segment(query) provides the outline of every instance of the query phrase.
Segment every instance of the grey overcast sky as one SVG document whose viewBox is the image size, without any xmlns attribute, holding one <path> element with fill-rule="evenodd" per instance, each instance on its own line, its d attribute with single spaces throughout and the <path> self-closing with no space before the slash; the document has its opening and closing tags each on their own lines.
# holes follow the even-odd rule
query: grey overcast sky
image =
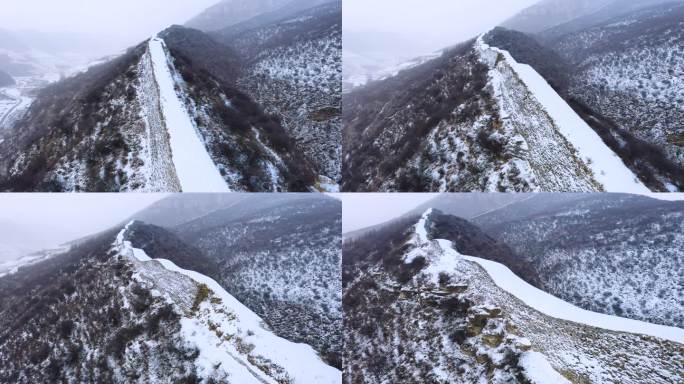
<svg viewBox="0 0 684 384">
<path fill-rule="evenodd" d="M 134 42 L 144 39 L 172 24 L 182 24 L 220 0 L 2 0 L 0 4 L 0 28 L 12 30 L 34 30 L 44 32 L 72 32 L 102 35 L 120 38 Z"/>
<path fill-rule="evenodd" d="M 57 194 L 0 194 L 0 228 L 4 225 L 10 225 L 17 231 L 0 231 L 0 243 L 15 243 L 19 240 L 41 244 L 45 243 L 41 237 L 47 238 L 50 245 L 57 245 L 105 230 L 123 221 L 136 212 L 165 197 L 165 194 L 68 194 L 61 193 Z M 33 230 L 29 239 L 5 238 L 20 231 Z"/>
<path fill-rule="evenodd" d="M 499 24 L 523 9 L 540 0 L 343 0 L 343 29 L 347 31 L 370 31 L 391 32 L 423 42 L 428 52 L 447 47 L 471 38 Z"/>
<path fill-rule="evenodd" d="M 439 194 L 429 193 L 345 193 L 339 195 L 343 203 L 343 234 L 385 222 L 400 216 L 410 211 L 419 205 L 437 196 Z"/>
</svg>

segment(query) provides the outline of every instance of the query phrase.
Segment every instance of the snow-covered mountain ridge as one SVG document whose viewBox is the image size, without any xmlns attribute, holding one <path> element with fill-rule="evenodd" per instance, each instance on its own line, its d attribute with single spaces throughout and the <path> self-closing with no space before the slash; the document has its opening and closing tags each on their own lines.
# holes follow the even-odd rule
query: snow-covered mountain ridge
<svg viewBox="0 0 684 384">
<path fill-rule="evenodd" d="M 676 158 L 681 152 L 679 136 L 677 65 L 672 61 L 681 45 L 678 26 L 682 21 L 682 2 L 667 3 L 643 1 L 637 8 L 612 6 L 602 9 L 603 17 L 584 17 L 532 36 L 498 27 L 478 38 L 445 50 L 441 57 L 402 71 L 392 77 L 357 88 L 343 95 L 345 128 L 343 176 L 345 191 L 500 191 L 551 191 L 555 192 L 598 191 L 627 192 L 647 191 L 672 192 L 684 188 L 684 169 Z"/>
<path fill-rule="evenodd" d="M 486 381 L 491 383 L 518 382 L 614 382 L 637 383 L 645 382 L 672 383 L 682 379 L 678 363 L 683 355 L 681 344 L 637 334 L 615 332 L 582 324 L 587 318 L 574 318 L 570 321 L 560 320 L 533 309 L 544 303 L 525 304 L 529 298 L 508 284 L 514 275 L 503 278 L 494 268 L 482 268 L 479 263 L 497 265 L 479 258 L 462 256 L 449 240 L 433 240 L 434 224 L 439 218 L 440 212 L 432 211 L 395 233 L 392 250 L 381 255 L 383 261 L 362 266 L 346 284 L 344 299 L 349 331 L 345 352 L 349 364 L 345 368 L 345 383 L 363 377 L 368 383 L 394 381 L 410 383 L 429 381 L 437 383 Z M 345 250 L 360 251 L 370 257 L 374 252 L 360 243 L 345 244 Z M 475 239 L 468 247 L 477 252 L 487 243 Z M 681 328 L 676 334 L 666 333 L 667 338 L 681 338 Z M 660 329 L 665 327 L 643 324 L 644 329 Z M 471 224 L 461 224 L 461 229 L 472 232 Z M 501 288 L 497 284 L 512 290 L 513 294 Z M 459 240 L 466 246 L 468 238 Z"/>
<path fill-rule="evenodd" d="M 532 67 L 519 63 L 507 52 L 488 43 L 490 33 L 447 51 L 439 58 L 400 73 L 394 77 L 345 94 L 346 110 L 345 177 L 346 190 L 416 191 L 643 191 L 648 190 L 625 164 Z"/>
<path fill-rule="evenodd" d="M 23 116 L 12 116 L 12 122 L 0 136 L 0 191 L 203 191 L 306 192 L 336 190 L 339 178 L 341 66 L 341 4 L 337 2 L 321 5 L 315 1 L 310 4 L 301 1 L 290 14 L 275 18 L 258 16 L 236 26 L 225 34 L 208 34 L 175 25 L 116 58 L 41 90 Z M 13 97 L 11 102 L 0 103 L 2 116 L 15 109 L 19 99 Z M 243 42 L 258 39 L 260 43 L 248 45 L 256 52 L 245 52 Z"/>
<path fill-rule="evenodd" d="M 203 273 L 215 273 L 212 261 L 165 229 L 134 221 L 127 225 L 75 244 L 69 250 L 31 265 L 22 266 L 12 274 L 0 278 L 0 325 L 0 381 L 21 383 L 40 382 L 81 382 L 86 381 L 140 383 L 210 382 L 271 383 L 340 383 L 341 371 L 325 363 L 312 347 L 276 336 L 264 320 L 230 294 L 217 282 Z"/>
</svg>

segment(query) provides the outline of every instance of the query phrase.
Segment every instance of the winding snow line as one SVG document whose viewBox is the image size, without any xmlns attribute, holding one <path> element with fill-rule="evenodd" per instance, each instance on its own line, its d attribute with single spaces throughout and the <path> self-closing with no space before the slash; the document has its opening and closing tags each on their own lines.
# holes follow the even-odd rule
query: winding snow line
<svg viewBox="0 0 684 384">
<path fill-rule="evenodd" d="M 461 257 L 466 260 L 476 263 L 485 269 L 496 285 L 522 301 L 528 306 L 544 314 L 555 318 L 613 331 L 647 335 L 684 344 L 684 329 L 656 324 L 593 312 L 582 309 L 543 291 L 529 284 L 516 275 L 507 267 L 499 263 L 475 257 L 462 255 L 454 249 L 450 240 L 436 240 L 443 251 L 456 258 Z"/>
<path fill-rule="evenodd" d="M 164 116 L 165 124 L 170 137 L 173 163 L 183 192 L 228 192 L 229 188 L 207 151 L 196 130 L 192 120 L 177 93 L 175 88 L 176 84 L 172 71 L 173 65 L 169 61 L 166 51 L 164 41 L 160 38 L 152 38 L 149 42 L 149 50 L 151 55 L 155 78 L 159 88 L 161 109 Z"/>
<path fill-rule="evenodd" d="M 478 42 L 482 49 L 490 49 L 503 55 L 505 59 L 514 70 L 554 121 L 560 132 L 574 147 L 578 152 L 580 159 L 593 171 L 595 179 L 602 184 L 606 192 L 643 193 L 651 192 L 608 146 L 603 141 L 600 137 L 566 102 L 531 65 L 518 63 L 508 51 L 490 46 L 483 41 L 483 36 L 479 36 Z"/>
<path fill-rule="evenodd" d="M 217 296 L 221 299 L 223 304 L 235 314 L 240 328 L 252 331 L 254 335 L 250 336 L 249 342 L 255 345 L 254 351 L 258 354 L 267 358 L 285 369 L 292 378 L 294 384 L 306 384 L 310 383 L 325 384 L 339 384 L 342 380 L 342 373 L 337 369 L 324 363 L 313 348 L 307 344 L 295 343 L 280 337 L 263 328 L 264 321 L 256 314 L 226 291 L 218 282 L 198 272 L 182 269 L 169 260 L 161 259 L 152 259 L 141 249 L 134 248 L 130 241 L 123 240 L 128 229 L 135 221 L 131 221 L 117 236 L 116 244 L 121 253 L 134 258 L 142 262 L 154 261 L 159 263 L 166 269 L 186 276 L 200 284 L 205 284 Z M 203 343 L 199 340 L 195 340 L 203 355 L 211 358 L 212 362 L 219 360 L 234 369 L 241 368 L 250 372 L 240 372 L 245 381 L 237 381 L 245 384 L 256 378 L 260 383 L 265 379 L 256 377 L 254 372 L 241 360 L 228 351 L 210 343 Z M 208 329 L 196 331 L 201 334 L 195 339 L 202 339 L 202 332 L 207 335 L 211 333 Z"/>
</svg>

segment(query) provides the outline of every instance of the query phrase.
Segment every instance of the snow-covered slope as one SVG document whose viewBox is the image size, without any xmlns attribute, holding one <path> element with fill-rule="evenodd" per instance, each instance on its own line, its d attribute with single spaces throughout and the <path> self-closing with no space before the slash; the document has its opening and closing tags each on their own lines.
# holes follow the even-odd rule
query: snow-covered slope
<svg viewBox="0 0 684 384">
<path fill-rule="evenodd" d="M 488 234 L 510 246 L 518 256 L 518 260 L 508 260 L 505 264 L 512 269 L 522 265 L 527 265 L 539 288 L 587 310 L 665 325 L 680 327 L 684 326 L 684 301 L 678 277 L 682 274 L 682 219 L 684 207 L 681 202 L 668 202 L 641 196 L 608 194 L 588 195 L 537 195 L 473 219 Z M 521 277 L 529 282 L 531 277 L 522 272 Z"/>
<path fill-rule="evenodd" d="M 236 88 L 235 82 L 241 70 L 240 61 L 232 49 L 213 40 L 201 32 L 176 26 L 163 31 L 159 36 L 130 49 L 126 54 L 41 90 L 30 108 L 3 131 L 0 140 L 0 190 L 23 191 L 137 191 L 160 192 L 192 191 L 310 191 L 315 189 L 316 173 L 301 153 L 294 149 L 293 141 L 277 118 L 270 115 L 248 95 Z M 11 109 L 14 101 L 6 105 Z"/>
<path fill-rule="evenodd" d="M 682 146 L 682 114 L 681 105 L 684 100 L 684 85 L 682 81 L 682 61 L 678 59 L 682 53 L 682 24 L 684 20 L 684 2 L 673 1 L 599 20 L 584 18 L 565 28 L 556 28 L 540 33 L 541 38 L 570 64 L 568 94 L 590 106 L 597 112 L 612 120 L 617 127 L 658 148 L 668 160 L 679 167 L 678 178 L 656 169 L 654 177 L 664 184 L 669 191 L 677 191 L 684 182 L 684 150 Z M 638 147 L 633 151 L 638 153 Z"/>
<path fill-rule="evenodd" d="M 601 190 L 609 192 L 645 192 L 649 191 L 613 151 L 604 144 L 600 136 L 593 131 L 572 109 L 567 103 L 547 82 L 535 69 L 528 65 L 518 63 L 507 51 L 490 46 L 483 41 L 483 35 L 477 39 L 476 47 L 483 59 L 487 61 L 489 66 L 498 68 L 490 72 L 490 80 L 497 96 L 505 97 L 508 90 L 505 76 L 512 76 L 517 78 L 529 91 L 532 98 L 541 105 L 542 109 L 548 116 L 554 129 L 567 140 L 575 158 L 581 163 L 579 167 L 590 170 L 588 180 Z M 501 114 L 505 120 L 507 116 L 514 119 L 515 110 L 506 110 L 505 100 L 500 100 Z M 511 73 L 503 74 L 498 71 L 499 66 L 511 68 Z M 545 150 L 552 152 L 560 148 L 554 143 L 549 143 L 554 149 L 548 148 Z M 561 168 L 555 167 L 555 175 L 559 175 Z M 504 60 L 507 65 L 502 65 L 499 60 Z M 561 191 L 561 189 L 546 189 L 556 191 Z M 535 146 L 544 147 L 541 143 Z"/>
<path fill-rule="evenodd" d="M 643 322 L 584 310 L 547 293 L 527 283 L 502 264 L 476 257 L 461 255 L 453 249 L 453 244 L 448 240 L 438 239 L 437 242 L 447 257 L 457 258 L 461 256 L 464 260 L 475 262 L 485 270 L 497 286 L 519 299 L 528 306 L 544 314 L 555 318 L 574 322 L 613 331 L 643 334 L 684 344 L 684 329 Z"/>
<path fill-rule="evenodd" d="M 218 381 L 228 379 L 247 384 L 255 384 L 289 382 L 294 383 L 338 383 L 341 379 L 341 372 L 325 364 L 310 346 L 303 344 L 297 344 L 278 337 L 265 328 L 263 320 L 228 293 L 214 280 L 197 272 L 180 268 L 171 261 L 159 258 L 153 260 L 142 249 L 136 248 L 126 238 L 127 228 L 134 223 L 129 223 L 117 236 L 114 246 L 119 254 L 134 259 L 141 263 L 139 279 L 149 278 L 146 263 L 158 263 L 170 273 L 177 273 L 189 278 L 198 286 L 199 291 L 204 297 L 195 300 L 192 315 L 181 319 L 181 335 L 186 342 L 195 346 L 199 351 L 195 364 L 199 376 L 206 379 L 211 377 Z M 173 280 L 172 278 L 156 275 L 155 279 Z"/>
<path fill-rule="evenodd" d="M 341 305 L 341 203 L 325 195 L 288 195 L 283 196 L 261 197 L 251 197 L 198 218 L 194 218 L 173 228 L 180 238 L 199 249 L 217 265 L 215 279 L 238 299 L 257 313 L 282 337 L 308 344 L 315 348 L 329 364 L 341 368 L 343 317 Z"/>
<path fill-rule="evenodd" d="M 434 211 L 425 213 L 417 223 L 397 231 L 390 247 L 377 256 L 381 246 L 366 249 L 368 260 L 382 258 L 377 263 L 362 264 L 345 287 L 344 298 L 347 320 L 345 383 L 363 378 L 366 383 L 396 382 L 409 383 L 431 382 L 440 383 L 464 382 L 515 383 L 540 382 L 580 383 L 609 382 L 634 383 L 671 383 L 683 380 L 680 364 L 684 353 L 679 342 L 682 333 L 680 328 L 668 333 L 661 333 L 664 327 L 578 311 L 566 303 L 554 302 L 561 307 L 545 307 L 551 298 L 527 285 L 510 272 L 501 273 L 495 265 L 483 260 L 487 249 L 497 249 L 493 240 L 484 241 L 472 225 L 460 221 L 452 232 L 473 234 L 459 239 L 459 245 L 477 253 L 478 257 L 466 257 L 454 249 L 451 241 L 433 239 L 434 225 L 441 213 Z M 605 329 L 584 324 L 599 325 L 597 319 L 610 320 Z M 632 333 L 612 331 L 624 323 Z M 571 322 L 547 315 L 543 311 L 569 318 Z M 660 339 L 643 334 L 654 333 L 665 337 Z M 359 244 L 345 244 L 345 254 L 348 246 L 353 250 Z M 563 308 L 570 309 L 564 313 L 557 312 Z"/>
<path fill-rule="evenodd" d="M 218 31 L 213 36 L 238 51 L 245 62 L 245 70 L 238 80 L 240 88 L 255 98 L 267 112 L 280 118 L 284 128 L 294 140 L 297 147 L 314 166 L 320 178 L 316 188 L 323 191 L 337 188 L 340 181 L 341 153 L 342 33 L 342 5 L 340 0 L 328 1 L 297 0 L 290 4 L 301 3 L 302 11 L 277 13 Z"/>
<path fill-rule="evenodd" d="M 183 192 L 219 192 L 228 190 L 226 183 L 210 157 L 193 122 L 187 112 L 186 108 L 182 103 L 177 91 L 179 77 L 169 57 L 163 39 L 153 38 L 149 42 L 149 49 L 156 82 L 159 88 L 162 119 L 167 129 L 174 166 L 177 175 Z"/>
<path fill-rule="evenodd" d="M 49 382 L 170 383 L 187 382 L 201 383 L 220 382 L 264 384 L 337 383 L 341 382 L 341 372 L 325 363 L 313 347 L 276 336 L 267 323 L 210 277 L 216 269 L 211 260 L 167 230 L 136 221 L 74 244 L 68 250 L 28 265 L 0 278 L 0 382 L 24 383 Z"/>
<path fill-rule="evenodd" d="M 485 42 L 485 35 L 445 51 L 441 57 L 402 72 L 396 76 L 353 91 L 345 95 L 344 189 L 348 191 L 521 191 L 649 191 L 640 180 L 582 119 L 536 70 L 515 60 L 509 53 Z M 535 42 L 538 55 L 553 54 Z M 552 72 L 558 72 L 562 68 L 550 66 Z M 532 45 L 531 38 L 524 43 Z"/>
</svg>

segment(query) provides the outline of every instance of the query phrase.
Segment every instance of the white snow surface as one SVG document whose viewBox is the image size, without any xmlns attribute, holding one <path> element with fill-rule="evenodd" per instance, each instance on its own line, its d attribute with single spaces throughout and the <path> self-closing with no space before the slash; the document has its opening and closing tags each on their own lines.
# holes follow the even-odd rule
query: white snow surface
<svg viewBox="0 0 684 384">
<path fill-rule="evenodd" d="M 520 278 L 504 265 L 492 261 L 470 256 L 462 255 L 454 249 L 451 241 L 440 239 L 436 241 L 448 260 L 452 258 L 455 260 L 459 258 L 476 263 L 485 269 L 496 285 L 522 301 L 528 306 L 544 314 L 555 318 L 613 331 L 647 335 L 684 344 L 684 329 L 661 325 L 588 311 L 578 307 L 545 292 L 531 285 Z"/>
<path fill-rule="evenodd" d="M 222 330 L 230 328 L 246 336 L 245 341 L 255 346 L 253 353 L 268 359 L 286 370 L 293 384 L 339 384 L 342 380 L 342 372 L 324 363 L 310 345 L 292 342 L 277 336 L 265 328 L 261 318 L 223 289 L 221 285 L 214 280 L 197 272 L 182 269 L 169 260 L 159 259 L 152 259 L 141 249 L 134 248 L 130 242 L 124 240 L 125 233 L 134 221 L 132 221 L 118 234 L 115 245 L 121 254 L 132 257 L 142 262 L 158 262 L 166 269 L 188 277 L 199 284 L 204 284 L 221 300 L 223 305 L 236 317 L 231 319 L 224 311 L 211 311 L 209 323 L 217 325 Z M 200 374 L 208 375 L 215 371 L 217 366 L 229 374 L 232 382 L 243 384 L 278 384 L 275 380 L 257 369 L 232 346 L 219 340 L 213 331 L 198 319 L 185 317 L 181 321 L 181 332 L 185 340 L 195 345 L 200 351 L 196 363 Z M 207 304 L 203 302 L 202 306 L 205 310 Z"/>
<path fill-rule="evenodd" d="M 573 145 L 581 159 L 593 172 L 595 179 L 602 184 L 606 192 L 645 193 L 650 191 L 608 146 L 604 143 L 600 137 L 565 101 L 546 81 L 534 68 L 529 65 L 518 63 L 508 51 L 490 46 L 483 41 L 484 35 L 480 35 L 477 42 L 478 49 L 484 51 L 491 50 L 501 54 L 535 96 L 537 100 L 545 109 L 551 118 L 556 124 L 561 134 Z"/>
<path fill-rule="evenodd" d="M 427 232 L 428 230 L 427 225 L 428 227 L 428 221 L 434 209 L 430 208 L 423 214 L 418 222 L 415 227 L 416 236 L 418 241 L 417 245 L 423 244 L 428 242 L 429 240 Z"/>
<path fill-rule="evenodd" d="M 159 88 L 161 108 L 169 136 L 173 162 L 183 192 L 227 192 L 229 189 L 224 179 L 208 153 L 195 126 L 177 92 L 173 66 L 168 57 L 164 41 L 160 38 L 154 37 L 149 42 L 149 50 L 151 55 L 155 78 Z"/>
<path fill-rule="evenodd" d="M 532 351 L 527 351 L 521 357 L 519 363 L 523 368 L 525 377 L 534 384 L 569 384 L 572 383 L 556 371 L 549 363 L 544 355 L 538 352 Z"/>
</svg>

